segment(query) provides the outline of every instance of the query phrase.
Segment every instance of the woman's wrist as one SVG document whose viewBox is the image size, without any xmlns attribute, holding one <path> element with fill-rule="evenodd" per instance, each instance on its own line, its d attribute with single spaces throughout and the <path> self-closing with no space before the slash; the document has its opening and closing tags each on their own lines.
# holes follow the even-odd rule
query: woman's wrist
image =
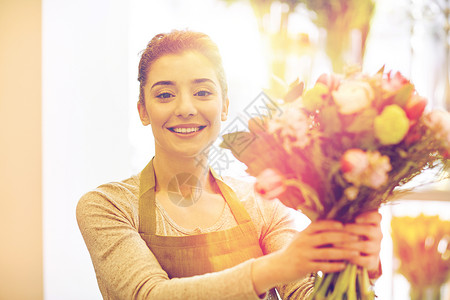
<svg viewBox="0 0 450 300">
<path fill-rule="evenodd" d="M 259 257 L 254 260 L 252 264 L 252 279 L 255 292 L 259 295 L 262 295 L 272 288 L 278 284 L 282 282 L 281 278 L 276 278 L 283 272 L 280 272 L 279 267 L 280 265 L 278 261 L 277 252 Z"/>
</svg>

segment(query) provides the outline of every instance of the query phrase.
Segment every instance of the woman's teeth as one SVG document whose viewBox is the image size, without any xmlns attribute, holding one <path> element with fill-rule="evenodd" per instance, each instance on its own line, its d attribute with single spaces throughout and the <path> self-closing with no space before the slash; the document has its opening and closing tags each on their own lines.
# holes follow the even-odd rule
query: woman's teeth
<svg viewBox="0 0 450 300">
<path fill-rule="evenodd" d="M 187 134 L 190 133 L 196 132 L 202 129 L 203 129 L 203 125 L 202 127 L 186 128 L 171 128 L 171 130 L 177 133 Z"/>
</svg>

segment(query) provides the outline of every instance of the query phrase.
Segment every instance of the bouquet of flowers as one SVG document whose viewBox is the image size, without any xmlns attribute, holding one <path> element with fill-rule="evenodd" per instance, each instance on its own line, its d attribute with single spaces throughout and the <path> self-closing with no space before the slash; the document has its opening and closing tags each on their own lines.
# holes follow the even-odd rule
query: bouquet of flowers
<svg viewBox="0 0 450 300">
<path fill-rule="evenodd" d="M 391 233 L 393 241 L 394 253 L 397 260 L 397 272 L 403 275 L 410 282 L 410 297 L 412 300 L 425 299 L 440 299 L 440 288 L 450 277 L 450 221 L 444 221 L 438 216 L 428 216 L 421 214 L 416 217 L 394 217 L 391 221 Z"/>
<path fill-rule="evenodd" d="M 417 93 L 413 84 L 398 72 L 385 72 L 384 67 L 374 75 L 367 75 L 357 70 L 343 75 L 333 74 L 320 76 L 312 88 L 304 92 L 302 83 L 293 84 L 281 103 L 274 102 L 269 110 L 282 113 L 254 117 L 248 121 L 249 131 L 234 132 L 224 135 L 221 147 L 231 150 L 235 157 L 247 166 L 247 172 L 256 178 L 255 190 L 266 198 L 277 198 L 287 206 L 300 210 L 312 220 L 321 219 L 334 219 L 345 223 L 354 221 L 355 217 L 364 212 L 378 209 L 380 205 L 389 201 L 398 192 L 400 187 L 425 170 L 435 168 L 446 169 L 450 160 L 450 113 L 438 110 L 425 112 L 427 101 Z M 332 297 L 336 299 L 371 299 L 375 296 L 371 290 L 367 271 L 349 264 L 345 271 L 317 276 L 313 299 Z M 251 141 L 244 149 L 240 146 L 244 141 Z"/>
</svg>

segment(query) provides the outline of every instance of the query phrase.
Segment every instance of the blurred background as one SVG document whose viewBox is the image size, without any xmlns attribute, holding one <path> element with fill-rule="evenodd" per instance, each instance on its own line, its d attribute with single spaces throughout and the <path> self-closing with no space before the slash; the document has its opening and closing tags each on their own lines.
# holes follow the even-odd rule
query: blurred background
<svg viewBox="0 0 450 300">
<path fill-rule="evenodd" d="M 276 98 L 296 78 L 311 87 L 320 74 L 327 72 L 342 72 L 347 64 L 359 64 L 366 73 L 374 73 L 384 65 L 386 70 L 398 70 L 411 79 L 419 93 L 429 99 L 429 108 L 450 109 L 450 51 L 449 22 L 450 0 L 286 0 L 282 1 L 262 0 L 171 0 L 161 1 L 139 0 L 122 1 L 118 0 L 0 0 L 0 178 L 1 200 L 0 221 L 0 299 L 101 299 L 92 264 L 76 223 L 75 208 L 79 198 L 88 191 L 105 182 L 124 179 L 140 171 L 154 154 L 151 129 L 141 126 L 136 107 L 138 96 L 137 68 L 140 52 L 155 34 L 184 28 L 206 32 L 218 45 L 222 54 L 229 84 L 230 108 L 229 122 L 238 117 L 241 111 L 263 91 Z M 410 284 L 405 270 L 401 276 L 397 271 L 401 263 L 395 253 L 414 248 L 414 243 L 425 249 L 415 254 L 424 257 L 432 244 L 440 246 L 431 255 L 441 255 L 434 265 L 411 265 L 415 272 L 442 272 L 448 279 L 450 200 L 450 182 L 442 181 L 422 187 L 396 204 L 382 208 L 384 234 L 382 256 L 384 273 L 374 286 L 379 299 L 409 299 Z M 415 234 L 419 231 L 401 223 L 399 236 L 412 236 L 404 248 L 391 237 L 391 219 L 404 216 L 414 218 L 412 224 L 423 224 L 421 228 L 434 228 L 431 233 Z M 243 166 L 232 160 L 225 170 L 225 175 L 244 176 Z M 442 299 L 450 292 L 444 281 L 434 289 L 440 289 Z M 433 180 L 434 174 L 425 174 L 421 181 Z M 437 216 L 431 224 L 422 214 Z M 309 222 L 299 216 L 300 227 Z"/>
</svg>

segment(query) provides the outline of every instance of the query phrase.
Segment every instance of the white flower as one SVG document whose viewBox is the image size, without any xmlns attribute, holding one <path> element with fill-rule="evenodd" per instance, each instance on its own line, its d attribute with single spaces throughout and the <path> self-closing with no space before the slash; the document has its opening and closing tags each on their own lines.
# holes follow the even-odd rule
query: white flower
<svg viewBox="0 0 450 300">
<path fill-rule="evenodd" d="M 355 200 L 357 197 L 359 192 L 359 188 L 355 186 L 350 186 L 344 190 L 344 193 L 347 198 L 347 199 L 351 200 Z"/>
<path fill-rule="evenodd" d="M 277 134 L 280 138 L 282 142 L 283 146 L 288 153 L 291 153 L 293 148 L 297 148 L 302 149 L 307 146 L 308 146 L 310 142 L 310 138 L 308 134 L 310 129 L 309 127 L 310 121 L 307 115 L 303 111 L 299 109 L 294 107 L 290 107 L 290 109 L 286 109 L 280 117 L 274 119 L 270 119 L 267 124 L 267 129 L 269 133 L 273 134 Z"/>
<path fill-rule="evenodd" d="M 433 110 L 426 116 L 425 120 L 426 124 L 429 128 L 435 132 L 435 139 L 443 140 L 444 144 L 448 147 L 450 146 L 450 113 L 446 111 L 442 110 Z"/>
<path fill-rule="evenodd" d="M 337 90 L 332 92 L 333 99 L 339 108 L 340 113 L 345 114 L 352 114 L 358 112 L 362 110 L 370 105 L 374 98 L 374 92 L 370 84 L 364 81 L 355 80 L 349 81 L 342 82 L 339 86 Z"/>
<path fill-rule="evenodd" d="M 380 187 L 385 184 L 388 180 L 388 172 L 391 171 L 392 167 L 388 156 L 382 155 L 377 151 L 373 152 L 367 152 L 368 156 L 370 167 L 367 173 L 367 177 L 364 178 L 363 183 L 367 186 L 376 189 Z"/>
<path fill-rule="evenodd" d="M 388 156 L 382 155 L 377 151 L 371 151 L 365 152 L 359 149 L 351 149 L 346 151 L 341 159 L 341 169 L 343 172 L 343 176 L 346 181 L 353 184 L 357 187 L 363 185 L 376 189 L 385 184 L 388 180 L 388 173 L 392 168 Z M 345 191 L 348 198 L 354 194 L 353 190 Z"/>
</svg>

